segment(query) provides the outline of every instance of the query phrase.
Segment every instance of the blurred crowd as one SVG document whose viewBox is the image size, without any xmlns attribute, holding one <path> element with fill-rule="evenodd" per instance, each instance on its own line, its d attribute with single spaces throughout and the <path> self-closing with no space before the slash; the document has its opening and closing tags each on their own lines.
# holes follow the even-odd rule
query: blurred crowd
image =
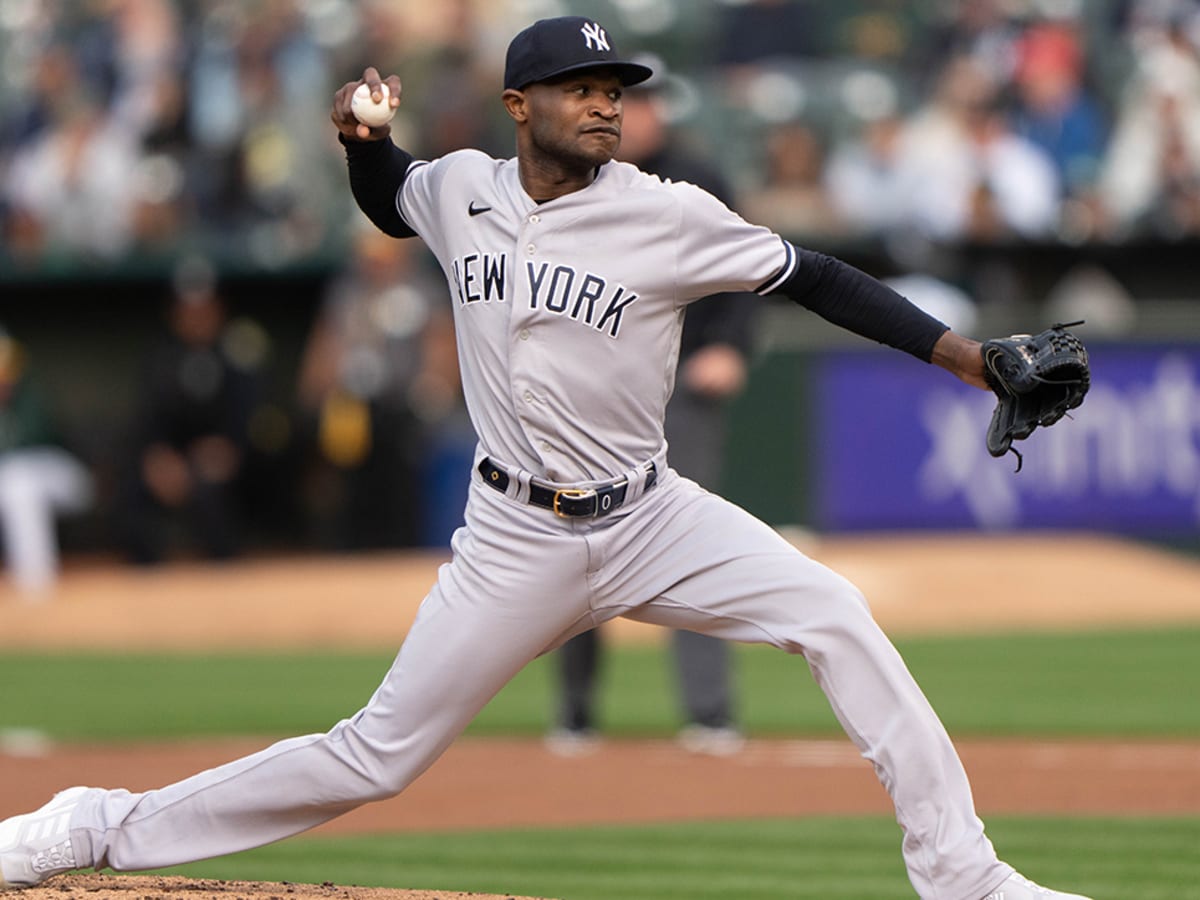
<svg viewBox="0 0 1200 900">
<path fill-rule="evenodd" d="M 380 240 L 353 204 L 329 111 L 332 92 L 370 66 L 401 76 L 406 94 L 392 131 L 399 143 L 424 158 L 472 145 L 498 156 L 512 155 L 512 133 L 498 100 L 505 47 L 514 32 L 538 16 L 581 13 L 603 21 L 626 54 L 653 53 L 664 68 L 663 96 L 674 140 L 722 169 L 739 211 L 801 243 L 822 249 L 871 240 L 899 264 L 905 293 L 959 328 L 973 301 L 930 273 L 928 247 L 1042 243 L 1068 245 L 1177 241 L 1200 236 L 1200 0 L 483 0 L 3 0 L 0 13 L 0 286 L 49 275 L 152 271 L 167 285 L 162 334 L 141 362 L 128 422 L 112 427 L 121 444 L 74 454 L 55 431 L 35 375 L 54 361 L 30 356 L 20 337 L 0 330 L 0 519 L 10 575 L 31 593 L 46 589 L 57 567 L 54 518 L 102 505 L 112 540 L 132 562 L 153 563 L 184 541 L 210 559 L 240 554 L 253 512 L 292 497 L 282 510 L 319 547 L 351 549 L 442 542 L 462 508 L 443 486 L 460 483 L 471 436 L 462 409 L 444 283 L 420 244 Z M 225 302 L 221 281 L 233 273 L 294 272 L 312 267 L 327 285 L 287 388 L 272 394 L 271 334 Z M 1115 289 L 1102 272 L 1077 272 L 1093 302 Z M 413 492 L 433 480 L 437 501 Z"/>
<path fill-rule="evenodd" d="M 496 99 L 504 45 L 518 26 L 536 16 L 568 12 L 596 15 L 617 33 L 625 52 L 650 51 L 665 59 L 676 78 L 676 122 L 729 167 L 748 214 L 799 239 L 915 231 L 935 241 L 1172 239 L 1200 229 L 1200 5 L 1194 0 L 987 0 L 828 3 L 817 0 L 613 0 L 572 3 L 546 0 L 8 0 L 0 8 L 0 220 L 8 265 L 51 265 L 64 259 L 119 260 L 131 253 L 172 253 L 184 246 L 261 267 L 281 267 L 342 246 L 350 209 L 327 109 L 332 90 L 370 64 L 402 75 L 407 97 L 395 130 L 408 147 L 427 157 L 470 144 L 506 156 L 511 142 Z"/>
<path fill-rule="evenodd" d="M 335 87 L 360 75 L 366 64 L 402 69 L 412 85 L 410 119 L 420 123 L 421 151 L 434 152 L 477 139 L 484 93 L 472 78 L 481 30 L 499 27 L 469 2 L 419 3 L 371 0 L 13 0 L 0 5 L 0 57 L 4 70 L 0 95 L 0 209 L 8 265 L 52 265 L 84 259 L 111 265 L 132 253 L 169 255 L 190 249 L 258 268 L 282 268 L 346 246 L 344 229 L 351 214 L 340 148 L 327 116 Z"/>
</svg>

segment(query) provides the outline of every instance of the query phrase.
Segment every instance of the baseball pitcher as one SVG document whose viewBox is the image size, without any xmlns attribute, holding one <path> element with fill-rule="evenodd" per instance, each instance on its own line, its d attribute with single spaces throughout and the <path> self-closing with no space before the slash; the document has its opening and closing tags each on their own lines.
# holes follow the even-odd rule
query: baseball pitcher
<svg viewBox="0 0 1200 900">
<path fill-rule="evenodd" d="M 392 144 L 387 124 L 368 126 L 354 119 L 350 100 L 359 83 L 399 104 L 401 82 L 371 69 L 336 93 L 331 116 L 346 150 L 351 188 L 361 208 L 380 229 L 398 239 L 421 238 L 437 256 L 450 287 L 466 399 L 478 438 L 464 525 L 453 537 L 451 561 L 442 567 L 389 673 L 364 708 L 324 733 L 298 737 L 163 788 L 140 793 L 82 787 L 65 790 L 42 809 L 0 824 L 0 867 L 6 887 L 29 886 L 76 867 L 144 870 L 225 854 L 293 836 L 367 802 L 398 794 L 431 765 L 494 694 L 530 660 L 616 615 L 739 641 L 770 644 L 805 661 L 845 728 L 894 800 L 908 876 L 925 900 L 1082 900 L 1029 882 L 998 858 L 975 811 L 966 774 L 943 726 L 853 584 L 796 550 L 765 523 L 672 471 L 663 435 L 664 406 L 671 395 L 684 309 L 697 298 L 731 290 L 783 295 L 860 335 L 888 344 L 987 390 L 980 344 L 955 334 L 874 279 L 835 259 L 794 246 L 768 229 L 747 223 L 708 193 L 687 183 L 664 181 L 614 159 L 621 137 L 623 88 L 649 78 L 649 68 L 620 58 L 606 29 L 588 18 L 542 19 L 516 35 L 508 48 L 502 102 L 516 129 L 517 157 L 503 161 L 469 149 L 422 161 Z"/>
</svg>

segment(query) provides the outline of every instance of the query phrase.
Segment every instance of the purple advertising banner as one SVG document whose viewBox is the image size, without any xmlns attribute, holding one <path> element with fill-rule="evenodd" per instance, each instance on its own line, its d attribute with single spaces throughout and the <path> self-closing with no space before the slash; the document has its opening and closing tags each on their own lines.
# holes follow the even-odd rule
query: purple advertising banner
<svg viewBox="0 0 1200 900">
<path fill-rule="evenodd" d="M 818 360 L 814 368 L 817 448 L 814 485 L 816 526 L 830 530 L 901 528 L 1084 528 L 1111 532 L 1200 532 L 1200 346 L 1107 345 L 1091 347 L 1092 387 L 1083 405 L 1051 428 L 1039 428 L 1026 440 L 1015 444 L 1025 458 L 1021 472 L 1015 472 L 1017 457 L 992 458 L 983 440 L 995 401 L 991 394 L 965 386 L 942 371 L 893 353 L 872 351 L 831 354 Z"/>
</svg>

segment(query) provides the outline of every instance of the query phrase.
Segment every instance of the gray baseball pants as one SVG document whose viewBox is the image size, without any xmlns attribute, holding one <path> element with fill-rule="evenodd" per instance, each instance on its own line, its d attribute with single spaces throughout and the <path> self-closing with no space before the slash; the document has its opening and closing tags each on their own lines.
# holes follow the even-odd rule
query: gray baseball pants
<svg viewBox="0 0 1200 900">
<path fill-rule="evenodd" d="M 454 534 L 452 561 L 443 566 L 391 668 L 365 707 L 324 734 L 297 737 L 162 788 L 142 793 L 97 789 L 84 794 L 71 820 L 71 834 L 78 863 L 127 871 L 167 866 L 236 852 L 294 835 L 371 801 L 398 794 L 432 764 L 477 713 L 526 663 L 582 630 L 618 615 L 735 640 L 769 644 L 804 657 L 847 733 L 871 764 L 894 801 L 907 871 L 918 894 L 927 900 L 979 900 L 1012 870 L 997 858 L 974 809 L 966 774 L 946 732 L 891 643 L 874 622 L 860 593 L 844 579 L 803 554 L 746 512 L 667 470 L 650 492 L 635 483 L 623 508 L 598 520 L 565 520 L 522 501 L 523 476 L 513 477 L 506 497 L 473 476 L 464 529 Z"/>
</svg>

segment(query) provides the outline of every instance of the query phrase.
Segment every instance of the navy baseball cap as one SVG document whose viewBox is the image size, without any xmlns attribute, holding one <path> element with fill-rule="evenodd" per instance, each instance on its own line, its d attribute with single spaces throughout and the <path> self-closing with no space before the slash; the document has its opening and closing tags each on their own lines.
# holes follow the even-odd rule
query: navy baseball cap
<svg viewBox="0 0 1200 900">
<path fill-rule="evenodd" d="M 605 67 L 613 69 L 625 87 L 650 79 L 654 72 L 647 66 L 620 59 L 605 29 L 593 20 L 583 17 L 566 16 L 539 20 L 516 35 L 507 49 L 504 82 L 504 89 L 522 89 L 532 83 L 543 81 L 571 72 L 592 68 Z"/>
</svg>

